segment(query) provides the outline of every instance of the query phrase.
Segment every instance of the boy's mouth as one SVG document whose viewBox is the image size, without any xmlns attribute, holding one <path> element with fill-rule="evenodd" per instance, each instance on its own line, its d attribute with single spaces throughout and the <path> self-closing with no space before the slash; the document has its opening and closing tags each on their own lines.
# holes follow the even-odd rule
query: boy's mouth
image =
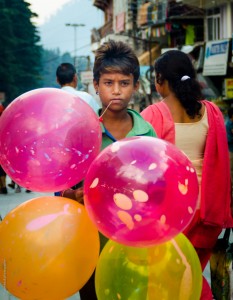
<svg viewBox="0 0 233 300">
<path fill-rule="evenodd" d="M 123 102 L 122 101 L 122 99 L 116 98 L 118 99 L 113 99 L 111 100 L 112 104 L 117 103 Z"/>
</svg>

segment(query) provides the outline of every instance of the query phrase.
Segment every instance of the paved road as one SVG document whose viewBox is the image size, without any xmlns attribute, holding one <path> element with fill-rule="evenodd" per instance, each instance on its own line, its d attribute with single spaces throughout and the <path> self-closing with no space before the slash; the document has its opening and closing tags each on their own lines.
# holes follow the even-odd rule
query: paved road
<svg viewBox="0 0 233 300">
<path fill-rule="evenodd" d="M 36 192 L 26 193 L 25 189 L 23 188 L 22 188 L 20 193 L 15 193 L 15 190 L 8 188 L 8 194 L 4 195 L 0 193 L 0 215 L 4 218 L 6 214 L 19 205 L 24 202 L 28 200 L 30 200 L 34 198 L 46 196 L 53 195 L 52 193 L 40 193 Z M 13 296 L 8 294 L 3 288 L 0 284 L 0 300 L 14 300 L 19 299 Z M 78 293 L 66 300 L 80 300 L 79 294 Z M 7 179 L 7 183 L 11 182 L 10 181 L 8 177 Z"/>
<path fill-rule="evenodd" d="M 22 188 L 20 193 L 15 193 L 15 190 L 8 187 L 8 194 L 5 195 L 1 194 L 0 195 L 0 213 L 2 217 L 3 217 L 14 208 L 20 204 L 28 200 L 42 196 L 53 195 L 52 193 L 40 193 L 36 192 L 26 193 L 24 188 Z M 10 182 L 8 178 L 7 179 L 7 183 L 9 183 Z"/>
</svg>

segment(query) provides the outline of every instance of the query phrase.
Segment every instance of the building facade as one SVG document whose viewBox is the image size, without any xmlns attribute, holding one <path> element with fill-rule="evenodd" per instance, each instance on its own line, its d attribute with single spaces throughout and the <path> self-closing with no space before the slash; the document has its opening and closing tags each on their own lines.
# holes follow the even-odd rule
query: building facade
<svg viewBox="0 0 233 300">
<path fill-rule="evenodd" d="M 138 56 L 141 67 L 141 86 L 139 98 L 146 98 L 146 105 L 157 100 L 158 96 L 154 89 L 154 81 L 153 64 L 155 59 L 162 53 L 168 49 L 178 49 L 187 53 L 191 56 L 195 67 L 198 74 L 198 78 L 202 86 L 204 97 L 217 103 L 224 109 L 233 103 L 233 57 L 232 53 L 233 11 L 233 0 L 153 0 L 149 1 L 137 0 L 94 0 L 93 5 L 102 10 L 104 15 L 104 25 L 100 28 L 93 28 L 91 39 L 93 53 L 104 41 L 109 39 L 120 40 L 129 44 L 135 51 Z"/>
</svg>

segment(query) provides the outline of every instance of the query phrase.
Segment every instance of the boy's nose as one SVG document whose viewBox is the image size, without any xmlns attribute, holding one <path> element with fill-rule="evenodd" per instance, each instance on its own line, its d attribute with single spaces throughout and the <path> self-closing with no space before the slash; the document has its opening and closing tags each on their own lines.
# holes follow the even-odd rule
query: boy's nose
<svg viewBox="0 0 233 300">
<path fill-rule="evenodd" d="M 116 94 L 120 94 L 120 86 L 117 84 L 116 83 L 113 87 L 113 93 Z"/>
</svg>

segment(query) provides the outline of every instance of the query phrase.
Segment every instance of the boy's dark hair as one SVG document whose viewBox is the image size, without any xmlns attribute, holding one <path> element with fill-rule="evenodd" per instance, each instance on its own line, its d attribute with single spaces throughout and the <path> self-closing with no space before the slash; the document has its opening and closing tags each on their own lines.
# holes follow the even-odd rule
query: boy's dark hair
<svg viewBox="0 0 233 300">
<path fill-rule="evenodd" d="M 233 115 L 233 107 L 230 107 L 227 112 L 228 114 L 229 119 L 231 119 Z"/>
<path fill-rule="evenodd" d="M 167 80 L 170 88 L 174 93 L 179 100 L 182 105 L 189 116 L 193 119 L 196 115 L 200 115 L 201 104 L 199 101 L 202 97 L 201 87 L 199 83 L 196 79 L 196 73 L 191 60 L 188 55 L 179 50 L 169 50 L 159 57 L 155 62 L 154 66 L 156 74 L 156 83 L 160 84 Z M 184 76 L 188 76 L 186 80 L 180 80 Z"/>
<path fill-rule="evenodd" d="M 125 43 L 121 42 L 122 41 L 117 42 L 113 40 L 108 40 L 110 41 L 106 42 L 98 48 L 95 54 L 95 59 L 93 71 L 93 75 L 95 82 L 99 82 L 101 74 L 107 73 L 111 73 L 115 72 L 120 73 L 126 75 L 132 74 L 134 78 L 134 85 L 138 81 L 140 74 L 140 67 L 138 59 L 136 55 L 132 49 Z"/>
<path fill-rule="evenodd" d="M 76 70 L 74 66 L 72 64 L 68 63 L 63 63 L 59 65 L 56 71 L 57 81 L 58 79 L 59 84 L 64 85 L 73 81 L 74 75 L 76 74 Z"/>
</svg>

